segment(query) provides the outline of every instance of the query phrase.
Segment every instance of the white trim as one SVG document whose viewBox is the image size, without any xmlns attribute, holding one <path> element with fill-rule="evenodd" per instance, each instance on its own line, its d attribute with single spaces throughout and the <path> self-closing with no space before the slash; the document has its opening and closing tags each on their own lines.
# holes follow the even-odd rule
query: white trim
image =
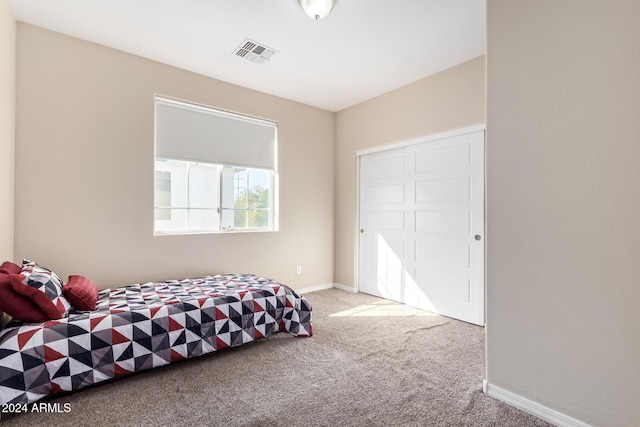
<svg viewBox="0 0 640 427">
<path fill-rule="evenodd" d="M 521 410 L 560 427 L 591 427 L 590 425 L 575 419 L 567 415 L 547 407 L 539 403 L 526 398 L 497 386 L 491 385 L 485 378 L 483 381 L 483 392 L 488 396 L 496 399 L 508 404 Z"/>
<path fill-rule="evenodd" d="M 358 293 L 358 289 L 335 283 L 326 284 L 320 285 L 299 289 L 295 291 L 299 294 L 304 294 L 335 288 L 346 292 L 353 293 Z"/>
<path fill-rule="evenodd" d="M 479 131 L 486 131 L 486 124 L 481 124 L 436 134 L 427 135 L 417 138 L 383 145 L 364 149 L 356 151 L 356 156 L 359 157 L 363 155 L 383 151 L 414 145 L 419 143 L 428 142 L 451 137 L 463 135 Z"/>
<path fill-rule="evenodd" d="M 305 294 L 323 290 L 331 289 L 335 286 L 332 282 L 328 284 L 324 284 L 295 290 L 298 294 Z"/>
<path fill-rule="evenodd" d="M 334 288 L 336 288 L 346 292 L 353 293 L 355 293 L 354 294 L 359 292 L 357 288 L 352 287 L 343 285 L 342 284 L 334 283 Z"/>
<path fill-rule="evenodd" d="M 209 114 L 213 112 L 216 114 L 230 118 L 237 119 L 253 123 L 261 124 L 277 128 L 277 121 L 250 115 L 230 110 L 189 101 L 171 97 L 159 94 L 155 94 L 155 100 L 166 105 L 175 106 L 195 111 Z"/>
<path fill-rule="evenodd" d="M 356 199 L 355 222 L 354 239 L 354 251 L 355 269 L 353 276 L 355 287 L 355 292 L 358 292 L 359 288 L 360 251 L 360 232 L 361 228 L 360 219 L 360 189 L 361 159 L 361 154 L 356 153 Z"/>
</svg>

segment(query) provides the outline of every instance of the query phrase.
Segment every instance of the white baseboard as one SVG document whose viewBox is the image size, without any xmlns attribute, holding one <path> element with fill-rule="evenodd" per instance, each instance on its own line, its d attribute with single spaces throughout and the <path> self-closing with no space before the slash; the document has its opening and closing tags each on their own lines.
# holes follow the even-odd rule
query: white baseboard
<svg viewBox="0 0 640 427">
<path fill-rule="evenodd" d="M 309 287 L 300 289 L 296 289 L 297 294 L 305 294 L 323 290 L 330 289 L 334 287 L 334 283 L 329 283 L 331 284 L 326 284 Z"/>
<path fill-rule="evenodd" d="M 334 283 L 334 287 L 343 291 L 344 291 L 352 293 L 358 293 L 358 289 L 353 287 L 342 285 L 343 284 Z"/>
<path fill-rule="evenodd" d="M 329 283 L 331 284 L 326 284 L 309 287 L 295 290 L 299 294 L 305 294 L 323 290 L 335 288 L 348 292 L 353 293 L 358 293 L 357 289 L 339 284 L 335 283 Z"/>
<path fill-rule="evenodd" d="M 575 419 L 569 416 L 549 408 L 541 404 L 499 387 L 489 384 L 486 379 L 483 382 L 483 392 L 487 395 L 517 408 L 521 410 L 560 427 L 591 427 L 590 425 Z"/>
</svg>

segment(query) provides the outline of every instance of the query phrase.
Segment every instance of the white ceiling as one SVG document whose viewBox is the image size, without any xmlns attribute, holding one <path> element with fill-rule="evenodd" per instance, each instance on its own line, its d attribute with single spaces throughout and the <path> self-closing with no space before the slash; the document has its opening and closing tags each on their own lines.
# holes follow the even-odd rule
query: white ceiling
<svg viewBox="0 0 640 427">
<path fill-rule="evenodd" d="M 305 15 L 296 0 L 10 0 L 17 20 L 127 52 L 238 85 L 332 111 L 337 111 L 418 80 L 484 54 L 486 50 L 485 24 L 485 0 L 338 0 L 329 17 L 315 21 Z M 268 63 L 256 64 L 231 54 L 245 38 L 253 39 L 277 51 Z"/>
</svg>

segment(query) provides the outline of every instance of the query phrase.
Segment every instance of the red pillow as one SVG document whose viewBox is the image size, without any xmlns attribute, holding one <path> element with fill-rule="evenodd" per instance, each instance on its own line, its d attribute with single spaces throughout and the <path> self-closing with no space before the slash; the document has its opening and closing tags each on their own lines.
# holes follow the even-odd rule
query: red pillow
<svg viewBox="0 0 640 427">
<path fill-rule="evenodd" d="M 0 309 L 15 319 L 25 322 L 43 322 L 48 320 L 48 316 L 29 298 L 15 292 L 11 285 L 11 276 L 9 275 L 0 273 Z M 3 263 L 2 270 L 5 270 Z"/>
<path fill-rule="evenodd" d="M 21 271 L 21 267 L 14 263 L 10 261 L 5 261 L 0 267 L 0 273 L 3 273 L 8 275 L 11 274 L 19 274 Z"/>
<path fill-rule="evenodd" d="M 70 275 L 67 283 L 62 290 L 63 294 L 75 309 L 81 311 L 91 311 L 96 309 L 99 291 L 95 283 L 83 276 L 79 275 Z"/>
</svg>

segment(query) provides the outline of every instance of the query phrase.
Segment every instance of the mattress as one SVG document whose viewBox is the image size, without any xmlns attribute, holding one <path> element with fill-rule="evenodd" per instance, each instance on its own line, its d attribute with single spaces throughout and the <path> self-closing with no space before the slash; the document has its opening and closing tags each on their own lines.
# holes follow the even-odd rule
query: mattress
<svg viewBox="0 0 640 427">
<path fill-rule="evenodd" d="M 39 323 L 9 323 L 0 333 L 0 404 L 35 402 L 48 395 L 76 390 L 92 384 L 247 343 L 282 331 L 297 337 L 312 336 L 311 307 L 308 301 L 290 288 L 276 281 L 251 275 L 217 275 L 191 279 L 151 282 L 100 291 L 97 310 L 88 312 L 73 312 L 66 318 Z"/>
</svg>

